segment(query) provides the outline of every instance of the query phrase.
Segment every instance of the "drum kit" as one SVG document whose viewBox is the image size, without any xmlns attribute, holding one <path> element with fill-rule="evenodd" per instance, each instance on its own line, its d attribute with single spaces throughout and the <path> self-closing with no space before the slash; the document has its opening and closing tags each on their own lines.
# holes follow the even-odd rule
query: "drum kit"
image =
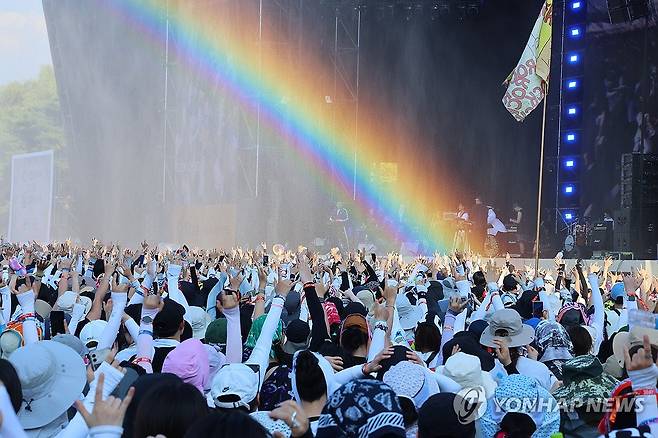
<svg viewBox="0 0 658 438">
<path fill-rule="evenodd" d="M 592 231 L 592 225 L 586 221 L 582 223 L 575 223 L 567 224 L 565 229 L 567 233 L 566 234 L 563 245 L 563 250 L 567 253 L 571 252 L 578 248 L 582 248 L 589 247 L 591 243 Z"/>
</svg>

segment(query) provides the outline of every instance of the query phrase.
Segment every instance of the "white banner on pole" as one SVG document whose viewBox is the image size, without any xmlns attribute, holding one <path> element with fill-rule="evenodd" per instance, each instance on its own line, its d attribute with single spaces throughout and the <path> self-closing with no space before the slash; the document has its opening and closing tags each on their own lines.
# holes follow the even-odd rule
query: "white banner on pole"
<svg viewBox="0 0 658 438">
<path fill-rule="evenodd" d="M 50 237 L 54 176 L 54 154 L 52 150 L 40 152 L 21 154 L 12 156 L 10 196 L 8 232 L 8 241 L 13 242 L 24 242 L 34 240 L 42 242 L 50 242 Z"/>
</svg>

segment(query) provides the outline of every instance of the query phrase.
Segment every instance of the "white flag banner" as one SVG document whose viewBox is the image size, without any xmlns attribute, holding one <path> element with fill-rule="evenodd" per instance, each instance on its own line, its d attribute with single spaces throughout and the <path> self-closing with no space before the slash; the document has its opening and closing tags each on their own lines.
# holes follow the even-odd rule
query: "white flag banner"
<svg viewBox="0 0 658 438">
<path fill-rule="evenodd" d="M 531 34 L 517 65 L 504 83 L 507 89 L 502 101 L 505 107 L 517 121 L 523 121 L 528 114 L 534 110 L 545 96 L 548 86 L 550 67 L 552 28 L 552 0 L 546 0 L 532 30 Z"/>
<path fill-rule="evenodd" d="M 16 155 L 12 157 L 9 215 L 8 238 L 10 242 L 24 242 L 34 240 L 42 242 L 49 242 L 51 222 L 54 176 L 54 155 L 52 150 L 47 151 Z"/>
</svg>

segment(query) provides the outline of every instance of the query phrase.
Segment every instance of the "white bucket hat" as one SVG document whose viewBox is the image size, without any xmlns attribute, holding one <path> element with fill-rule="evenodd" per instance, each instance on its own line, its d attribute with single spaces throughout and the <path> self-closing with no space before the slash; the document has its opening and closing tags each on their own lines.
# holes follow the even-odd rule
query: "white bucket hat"
<svg viewBox="0 0 658 438">
<path fill-rule="evenodd" d="M 449 357 L 444 366 L 439 368 L 438 371 L 445 376 L 453 380 L 462 386 L 462 388 L 476 388 L 480 387 L 484 389 L 484 392 L 477 392 L 479 402 L 486 403 L 486 399 L 492 397 L 497 386 L 490 373 L 481 369 L 481 363 L 478 357 L 461 352 L 459 352 Z"/>
<path fill-rule="evenodd" d="M 411 399 L 418 410 L 424 404 L 426 400 L 439 391 L 437 383 L 429 379 L 427 375 L 424 367 L 409 361 L 402 361 L 390 368 L 383 376 L 383 382 L 391 387 L 398 397 L 405 397 Z"/>
<path fill-rule="evenodd" d="M 86 372 L 83 360 L 73 349 L 60 343 L 52 341 L 40 341 L 17 349 L 9 359 L 17 372 L 22 388 L 23 401 L 20 409 L 17 414 L 19 420 L 24 429 L 34 429 L 42 427 L 50 423 L 65 412 L 79 397 L 86 383 Z"/>
</svg>

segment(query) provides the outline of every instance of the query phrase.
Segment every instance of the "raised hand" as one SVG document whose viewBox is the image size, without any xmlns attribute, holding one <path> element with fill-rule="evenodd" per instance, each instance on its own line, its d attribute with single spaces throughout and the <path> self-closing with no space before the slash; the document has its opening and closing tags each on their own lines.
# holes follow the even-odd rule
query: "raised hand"
<svg viewBox="0 0 658 438">
<path fill-rule="evenodd" d="M 238 273 L 238 274 L 229 278 L 229 289 L 232 290 L 237 291 L 242 283 L 244 279 L 244 275 L 242 273 Z"/>
<path fill-rule="evenodd" d="M 493 341 L 496 346 L 496 354 L 499 360 L 503 366 L 507 366 L 512 363 L 509 348 L 503 340 L 499 339 L 494 339 Z"/>
<path fill-rule="evenodd" d="M 275 288 L 275 293 L 285 298 L 287 296 L 291 289 L 293 284 L 290 280 L 286 279 L 281 279 L 276 283 Z"/>
<path fill-rule="evenodd" d="M 95 401 L 93 409 L 91 413 L 85 408 L 84 403 L 78 400 L 75 403 L 77 409 L 80 413 L 89 428 L 106 425 L 121 426 L 127 409 L 131 402 L 135 391 L 134 387 L 131 387 L 123 400 L 110 396 L 104 401 L 102 397 L 104 384 L 104 374 L 100 374 L 98 378 L 95 394 Z"/>
<path fill-rule="evenodd" d="M 231 309 L 236 307 L 239 305 L 240 299 L 239 292 L 229 291 L 224 290 L 220 295 L 219 299 L 220 297 L 221 304 L 224 309 Z"/>
<path fill-rule="evenodd" d="M 626 368 L 627 371 L 632 371 L 641 370 L 652 366 L 654 363 L 652 358 L 650 341 L 648 335 L 643 335 L 643 347 L 638 350 L 631 358 L 628 345 L 624 347 L 624 356 Z"/>
</svg>

